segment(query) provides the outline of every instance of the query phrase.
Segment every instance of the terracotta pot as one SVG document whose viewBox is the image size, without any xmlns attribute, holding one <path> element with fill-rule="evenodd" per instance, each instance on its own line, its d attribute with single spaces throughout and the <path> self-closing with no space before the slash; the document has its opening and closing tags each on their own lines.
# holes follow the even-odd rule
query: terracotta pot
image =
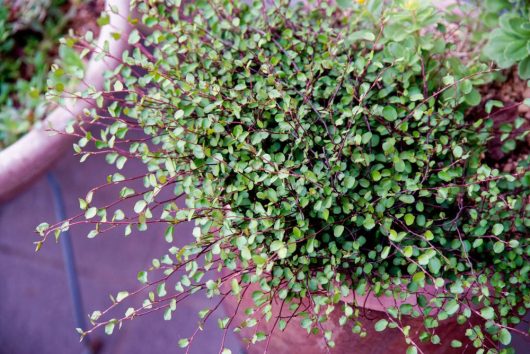
<svg viewBox="0 0 530 354">
<path fill-rule="evenodd" d="M 89 106 L 89 102 L 71 100 L 63 107 L 58 107 L 49 113 L 45 119 L 38 125 L 16 142 L 0 152 L 0 201 L 6 200 L 34 181 L 50 167 L 76 139 L 72 136 L 61 134 L 51 135 L 49 131 L 50 127 L 58 131 L 63 131 L 69 122 L 78 116 Z M 103 47 L 103 42 L 108 41 L 110 54 L 119 58 L 127 45 L 127 35 L 131 28 L 127 20 L 129 12 L 129 1 L 123 0 L 106 0 L 105 9 L 110 15 L 110 24 L 102 28 L 98 40 L 98 46 Z M 100 91 L 103 87 L 104 79 L 103 74 L 106 70 L 115 68 L 119 62 L 108 57 L 102 60 L 90 60 L 87 67 L 85 82 Z M 122 35 L 118 41 L 111 36 L 112 32 L 118 32 Z M 110 10 L 111 6 L 117 9 L 117 14 Z"/>
<path fill-rule="evenodd" d="M 274 327 L 275 320 L 278 316 L 289 317 L 292 313 L 284 307 L 280 314 L 281 301 L 277 298 L 272 305 L 273 316 L 269 322 L 259 321 L 257 326 L 243 331 L 239 334 L 245 348 L 248 343 L 248 338 L 252 338 L 255 331 L 273 334 L 267 348 L 267 339 L 248 346 L 246 353 L 250 354 L 267 353 L 281 354 L 298 352 L 305 354 L 319 354 L 323 353 L 346 354 L 372 354 L 405 353 L 410 344 L 406 343 L 403 333 L 398 329 L 387 328 L 384 332 L 377 332 L 374 328 L 375 323 L 382 319 L 388 319 L 383 307 L 395 305 L 394 300 L 389 298 L 377 298 L 370 294 L 356 299 L 357 303 L 365 306 L 360 309 L 362 315 L 358 320 L 368 334 L 363 338 L 351 332 L 352 324 L 339 325 L 339 320 L 343 313 L 341 307 L 342 303 L 336 306 L 335 311 L 331 313 L 330 320 L 322 324 L 322 329 L 332 331 L 335 348 L 328 348 L 322 335 L 310 335 L 300 325 L 300 318 L 293 319 L 283 332 Z M 442 344 L 436 345 L 429 342 L 425 343 L 420 341 L 419 336 L 425 330 L 422 318 L 415 318 L 404 316 L 400 327 L 410 326 L 410 337 L 421 349 L 417 352 L 427 354 L 474 353 L 474 349 L 464 333 L 471 322 L 460 325 L 453 319 L 441 321 L 435 332 L 442 340 Z M 237 313 L 234 318 L 233 325 L 237 326 L 247 317 L 244 313 L 245 308 L 253 307 L 252 292 L 259 289 L 253 284 L 242 298 Z M 238 299 L 229 295 L 224 302 L 226 313 L 229 317 L 234 314 L 238 305 Z M 452 348 L 449 343 L 454 339 L 461 341 L 464 345 L 459 348 Z M 478 324 L 482 321 L 476 317 L 471 319 L 472 324 Z"/>
</svg>

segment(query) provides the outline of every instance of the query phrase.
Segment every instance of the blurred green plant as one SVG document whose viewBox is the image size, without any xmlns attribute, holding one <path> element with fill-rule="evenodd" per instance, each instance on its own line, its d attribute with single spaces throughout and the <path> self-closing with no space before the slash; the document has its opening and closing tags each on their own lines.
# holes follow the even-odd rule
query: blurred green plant
<svg viewBox="0 0 530 354">
<path fill-rule="evenodd" d="M 484 23 L 493 30 L 485 35 L 488 40 L 487 44 L 484 49 L 484 53 L 491 59 L 494 60 L 499 67 L 505 69 L 517 64 L 519 76 L 523 79 L 530 79 L 530 1 L 526 0 L 488 0 L 484 2 L 485 10 L 483 16 Z"/>
<path fill-rule="evenodd" d="M 67 0 L 32 0 L 30 1 L 6 1 L 0 7 L 0 149 L 4 148 L 14 142 L 44 117 L 49 105 L 44 96 L 47 89 L 47 79 L 52 64 L 60 58 L 69 64 L 65 66 L 70 70 L 77 68 L 82 69 L 83 64 L 76 51 L 69 47 L 59 50 L 59 39 L 65 34 L 69 22 L 75 14 L 75 6 L 71 6 Z"/>
</svg>

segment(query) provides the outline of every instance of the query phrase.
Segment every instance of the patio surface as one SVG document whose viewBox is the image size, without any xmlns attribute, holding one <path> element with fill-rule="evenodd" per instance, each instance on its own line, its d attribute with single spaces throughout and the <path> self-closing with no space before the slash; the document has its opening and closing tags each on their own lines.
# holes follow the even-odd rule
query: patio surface
<svg viewBox="0 0 530 354">
<path fill-rule="evenodd" d="M 60 245 L 52 241 L 44 245 L 39 253 L 34 253 L 34 243 L 38 238 L 34 231 L 35 226 L 44 221 L 51 222 L 55 220 L 52 194 L 45 176 L 14 199 L 0 206 L 0 353 L 11 354 L 68 354 L 83 353 L 83 348 L 76 333 L 72 307 L 67 285 Z M 122 290 L 133 290 L 139 286 L 136 276 L 137 272 L 146 268 L 153 258 L 163 256 L 169 247 L 163 239 L 163 227 L 152 227 L 146 232 L 137 232 L 125 238 L 121 230 L 103 234 L 93 239 L 86 238 L 87 227 L 73 227 L 71 233 L 86 315 L 94 310 L 103 310 L 110 304 L 109 295 Z M 207 307 L 211 301 L 203 296 L 195 296 L 191 300 L 179 305 L 171 321 L 164 321 L 162 311 L 127 323 L 109 337 L 100 330 L 93 338 L 102 342 L 101 354 L 130 354 L 173 353 L 180 352 L 177 341 L 192 334 L 198 322 L 197 312 Z M 110 168 L 101 158 L 88 159 L 85 163 L 79 164 L 78 159 L 70 152 L 51 170 L 61 183 L 68 216 L 79 214 L 78 197 L 83 197 L 90 188 L 104 183 Z M 194 342 L 192 353 L 218 353 L 223 333 L 217 328 L 217 322 L 214 318 Z M 175 233 L 175 239 L 185 239 L 191 235 L 191 224 L 179 226 Z M 227 337 L 227 345 L 234 354 L 240 354 L 239 343 L 233 334 Z M 131 176 L 142 173 L 141 166 L 125 166 L 123 174 Z M 104 196 L 101 202 L 113 200 L 115 193 Z"/>
</svg>

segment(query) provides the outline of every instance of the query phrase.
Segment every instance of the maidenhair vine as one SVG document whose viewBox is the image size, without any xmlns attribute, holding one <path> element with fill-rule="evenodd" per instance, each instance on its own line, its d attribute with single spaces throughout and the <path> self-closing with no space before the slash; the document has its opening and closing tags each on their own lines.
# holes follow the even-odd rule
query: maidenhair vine
<svg viewBox="0 0 530 354">
<path fill-rule="evenodd" d="M 102 127 L 100 134 L 92 134 L 85 123 L 72 133 L 81 138 L 75 149 L 84 158 L 103 153 L 116 170 L 105 185 L 123 186 L 114 203 L 96 206 L 91 198 L 105 186 L 95 188 L 80 202 L 83 213 L 57 225 L 41 225 L 39 247 L 48 236 L 81 222 L 94 225 L 88 237 L 103 237 L 106 229 L 123 228 L 126 235 L 136 230 L 147 231 L 151 223 L 165 223 L 170 250 L 137 277 L 143 286 L 133 293 L 118 293 L 110 309 L 128 302 L 130 298 L 146 295 L 142 305 L 129 308 L 121 318 L 107 318 L 108 310 L 91 314 L 92 328 L 79 331 L 84 335 L 102 326 L 110 333 L 125 321 L 159 308 L 168 320 L 181 300 L 201 290 L 222 301 L 227 297 L 241 298 L 252 284 L 254 307 L 243 311 L 249 318 L 240 323 L 229 317 L 218 322 L 225 331 L 256 326 L 255 316 L 287 331 L 290 324 L 274 316 L 271 305 L 275 298 L 291 308 L 308 332 L 323 334 L 319 326 L 335 307 L 343 312 L 341 324 L 361 334 L 366 330 L 355 324 L 362 304 L 350 299 L 370 293 L 378 298 L 392 298 L 404 304 L 412 298 L 418 306 L 391 306 L 385 309 L 389 319 L 377 322 L 376 331 L 399 327 L 403 316 L 424 318 L 421 341 L 462 345 L 458 340 L 436 336 L 438 322 L 449 318 L 458 321 L 478 353 L 508 352 L 498 344 L 507 345 L 530 304 L 528 292 L 530 207 L 530 159 L 521 159 L 511 175 L 488 163 L 486 144 L 493 130 L 491 118 L 470 113 L 482 101 L 478 88 L 491 80 L 491 67 L 477 58 L 462 60 L 456 49 L 459 38 L 440 11 L 420 1 L 360 1 L 345 9 L 323 2 L 288 5 L 288 1 L 252 2 L 213 0 L 188 3 L 136 2 L 139 20 L 149 31 L 133 30 L 128 39 L 132 49 L 123 54 L 120 67 L 108 75 L 105 91 L 71 94 L 94 101 L 96 107 L 86 112 L 91 122 Z M 175 246 L 174 225 L 194 221 L 193 238 L 183 247 Z M 140 160 L 146 167 L 145 176 L 124 176 L 119 172 L 129 160 Z M 420 342 L 412 341 L 407 329 L 402 329 L 411 353 L 422 352 Z M 206 321 L 218 306 L 199 312 L 200 321 Z M 249 341 L 268 340 L 270 333 L 257 332 Z M 311 297 L 309 308 L 297 311 L 297 304 Z M 121 203 L 134 200 L 133 210 L 122 210 Z M 181 347 L 190 347 L 192 336 L 180 340 Z M 334 346 L 333 333 L 325 334 L 329 347 Z M 176 205 L 180 196 L 185 197 L 185 208 Z M 481 325 L 471 324 L 470 318 L 479 316 Z M 69 45 L 90 46 L 85 40 Z M 144 181 L 141 188 L 133 181 Z"/>
</svg>

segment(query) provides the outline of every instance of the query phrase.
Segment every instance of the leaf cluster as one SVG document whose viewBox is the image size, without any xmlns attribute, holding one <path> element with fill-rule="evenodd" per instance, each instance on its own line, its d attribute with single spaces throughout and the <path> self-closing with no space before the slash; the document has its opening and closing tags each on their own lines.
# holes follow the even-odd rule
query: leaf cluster
<svg viewBox="0 0 530 354">
<path fill-rule="evenodd" d="M 460 322 L 479 353 L 511 340 L 509 329 L 518 324 L 529 306 L 528 265 L 530 216 L 528 159 L 522 159 L 513 174 L 503 173 L 488 163 L 486 147 L 494 125 L 487 117 L 469 115 L 470 109 L 482 103 L 478 88 L 490 80 L 490 69 L 478 60 L 460 61 L 455 40 L 442 13 L 421 1 L 370 1 L 345 9 L 324 3 L 289 6 L 281 0 L 266 8 L 262 2 L 216 1 L 174 5 L 137 3 L 141 23 L 151 29 L 147 35 L 135 29 L 127 38 L 133 49 L 123 54 L 121 66 L 108 75 L 105 91 L 86 90 L 81 97 L 91 97 L 97 106 L 85 113 L 103 127 L 98 137 L 81 126 L 76 150 L 86 158 L 102 152 L 117 171 L 108 178 L 108 185 L 123 185 L 115 204 L 95 207 L 91 199 L 98 186 L 79 202 L 84 213 L 57 226 L 43 225 L 39 230 L 44 237 L 81 221 L 95 225 L 88 237 L 96 237 L 106 230 L 124 225 L 126 236 L 135 228 L 144 232 L 150 223 L 168 223 L 164 238 L 172 245 L 167 255 L 154 260 L 150 271 L 159 281 L 141 271 L 138 277 L 148 295 L 140 308 L 128 308 L 124 317 L 102 321 L 100 312 L 93 314 L 94 329 L 104 325 L 111 333 L 115 325 L 160 307 L 168 320 L 181 298 L 203 289 L 209 295 L 242 297 L 251 286 L 258 287 L 252 294 L 254 307 L 243 310 L 247 318 L 239 324 L 228 318 L 218 320 L 222 330 L 257 327 L 256 314 L 285 330 L 286 320 L 274 317 L 271 304 L 277 298 L 297 315 L 308 332 L 320 333 L 319 326 L 336 307 L 344 311 L 339 323 L 361 334 L 365 331 L 355 320 L 360 314 L 352 295 L 393 298 L 398 305 L 386 308 L 390 320 L 376 323 L 376 331 L 398 327 L 402 316 L 424 317 L 423 341 L 462 343 L 435 335 L 439 322 L 449 318 Z M 179 248 L 173 234 L 176 224 L 194 220 L 194 238 Z M 131 158 L 146 164 L 146 175 L 126 178 L 119 171 Z M 128 212 L 117 209 L 116 204 L 133 200 L 134 208 Z M 263 341 L 271 334 L 258 332 L 250 341 Z M 211 270 L 218 270 L 218 280 L 202 279 Z M 484 325 L 475 327 L 468 319 L 479 315 Z M 198 314 L 205 321 L 216 307 Z M 309 298 L 312 305 L 299 311 L 301 302 Z M 194 336 L 181 340 L 182 347 L 190 346 Z M 118 306 L 126 297 L 118 295 L 111 307 Z M 415 299 L 419 307 L 406 306 L 407 299 Z M 322 333 L 333 347 L 332 334 Z M 185 194 L 185 207 L 176 201 Z M 165 283 L 173 276 L 172 291 Z M 141 189 L 132 182 L 143 180 Z M 409 341 L 408 329 L 401 329 Z M 137 138 L 139 129 L 146 138 Z"/>
</svg>

